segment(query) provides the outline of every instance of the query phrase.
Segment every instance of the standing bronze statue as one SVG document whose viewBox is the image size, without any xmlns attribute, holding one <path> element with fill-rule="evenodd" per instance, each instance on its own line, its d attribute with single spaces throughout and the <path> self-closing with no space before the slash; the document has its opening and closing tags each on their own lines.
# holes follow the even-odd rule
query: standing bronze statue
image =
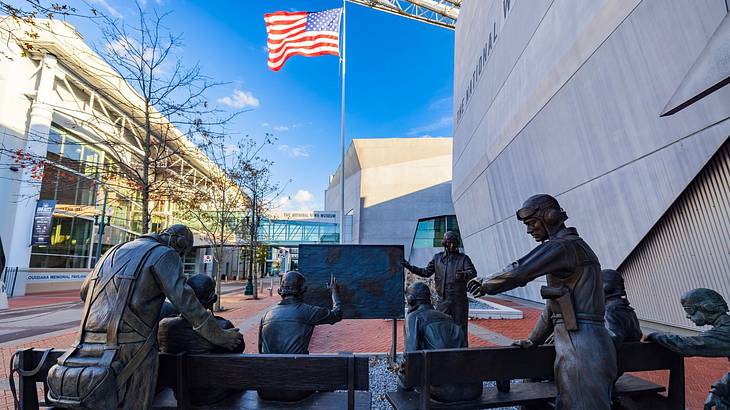
<svg viewBox="0 0 730 410">
<path fill-rule="evenodd" d="M 304 276 L 296 271 L 288 271 L 282 278 L 278 292 L 283 299 L 279 304 L 265 313 L 260 322 L 258 353 L 288 354 L 309 354 L 309 345 L 315 326 L 323 324 L 333 324 L 342 320 L 342 312 L 340 306 L 339 286 L 333 276 L 329 284 L 333 308 L 331 309 L 310 305 L 303 302 L 303 297 L 306 290 Z M 313 393 L 310 391 L 295 391 L 279 389 L 261 389 L 257 392 L 262 399 L 280 401 L 300 401 Z"/>
<path fill-rule="evenodd" d="M 162 319 L 159 324 L 158 337 L 160 352 L 174 354 L 185 352 L 189 354 L 230 353 L 243 353 L 245 349 L 245 343 L 241 343 L 232 349 L 217 345 L 210 342 L 193 329 L 193 326 L 182 314 Z M 218 296 L 215 292 L 215 281 L 209 276 L 202 274 L 196 274 L 187 279 L 186 283 L 194 292 L 198 300 L 205 309 L 212 311 Z M 190 402 L 196 406 L 212 405 L 241 392 L 241 390 L 229 389 L 200 388 L 198 389 L 190 389 L 189 394 Z M 233 329 L 234 325 L 228 319 L 214 315 L 214 319 L 222 329 Z"/>
<path fill-rule="evenodd" d="M 115 409 L 148 409 L 153 401 L 158 368 L 157 353 L 157 328 L 161 308 L 166 297 L 192 325 L 193 329 L 212 343 L 232 350 L 243 341 L 237 329 L 224 330 L 216 322 L 212 314 L 201 305 L 192 289 L 186 285 L 182 270 L 181 256 L 192 249 L 193 234 L 185 225 L 173 225 L 159 234 L 144 235 L 138 239 L 114 247 L 104 254 L 82 285 L 81 296 L 85 304 L 77 341 L 48 372 L 49 401 L 55 406 L 61 408 L 110 410 Z"/>
<path fill-rule="evenodd" d="M 530 252 L 489 279 L 475 278 L 468 285 L 469 291 L 478 296 L 485 294 L 496 294 L 522 286 L 542 276 L 546 276 L 548 285 L 541 288 L 541 295 L 547 300 L 545 308 L 528 338 L 513 343 L 524 348 L 541 344 L 553 332 L 556 355 L 554 369 L 558 395 L 556 402 L 556 409 L 609 410 L 611 403 L 611 394 L 617 371 L 616 353 L 604 323 L 605 308 L 599 261 L 587 243 L 582 240 L 575 228 L 567 228 L 563 222 L 568 218 L 556 199 L 549 195 L 541 194 L 530 197 L 517 212 L 517 218 L 527 226 L 527 232 L 540 244 Z"/>
<path fill-rule="evenodd" d="M 689 291 L 681 297 L 681 303 L 687 315 L 688 319 L 698 326 L 710 325 L 712 328 L 695 336 L 682 336 L 670 333 L 660 332 L 652 333 L 646 336 L 646 340 L 655 342 L 670 350 L 685 356 L 720 357 L 727 357 L 730 361 L 730 315 L 728 315 L 728 306 L 724 298 L 717 292 L 710 289 L 698 288 Z M 705 410 L 715 408 L 719 410 L 730 410 L 730 372 L 712 385 L 704 406 Z"/>
<path fill-rule="evenodd" d="M 459 239 L 456 233 L 448 231 L 444 235 L 442 243 L 445 251 L 436 253 L 426 268 L 415 267 L 405 260 L 401 262 L 403 266 L 416 275 L 427 278 L 433 276 L 436 290 L 439 298 L 436 304 L 436 309 L 452 317 L 455 322 L 461 327 L 465 335 L 468 335 L 468 308 L 467 285 L 468 281 L 476 277 L 477 272 L 470 258 L 466 254 L 459 252 Z"/>
<path fill-rule="evenodd" d="M 407 289 L 406 294 L 408 309 L 405 326 L 405 352 L 411 352 L 421 350 L 456 348 L 464 348 L 467 344 L 466 335 L 450 316 L 444 313 L 434 310 L 431 300 L 431 292 L 428 286 L 421 282 L 412 283 Z M 481 396 L 483 387 L 481 382 L 472 383 L 431 386 L 431 397 L 442 402 L 452 402 L 473 400 Z M 400 389 L 409 390 L 413 388 L 404 382 L 403 372 L 399 372 L 398 384 Z M 404 362 L 402 369 L 409 364 Z"/>
</svg>

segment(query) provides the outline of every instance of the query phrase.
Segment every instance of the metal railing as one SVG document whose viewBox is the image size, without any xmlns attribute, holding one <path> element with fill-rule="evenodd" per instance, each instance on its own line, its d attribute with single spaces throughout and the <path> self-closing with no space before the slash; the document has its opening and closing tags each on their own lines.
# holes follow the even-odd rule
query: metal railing
<svg viewBox="0 0 730 410">
<path fill-rule="evenodd" d="M 2 273 L 0 273 L 0 280 L 4 285 L 4 291 L 9 299 L 10 298 L 13 297 L 19 269 L 18 267 L 6 267 Z"/>
</svg>

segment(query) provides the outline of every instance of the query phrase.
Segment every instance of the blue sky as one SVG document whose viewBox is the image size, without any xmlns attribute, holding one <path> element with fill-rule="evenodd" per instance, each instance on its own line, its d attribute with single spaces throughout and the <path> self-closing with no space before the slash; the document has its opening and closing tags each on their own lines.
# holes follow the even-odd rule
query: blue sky
<svg viewBox="0 0 730 410">
<path fill-rule="evenodd" d="M 336 56 L 292 57 L 279 72 L 270 71 L 266 65 L 266 33 L 263 14 L 279 10 L 315 11 L 342 6 L 342 1 L 326 0 L 216 1 L 148 0 L 142 3 L 145 9 L 157 8 L 159 12 L 173 11 L 166 19 L 168 30 L 183 35 L 182 59 L 187 64 L 199 62 L 205 75 L 229 84 L 214 89 L 209 98 L 228 110 L 227 104 L 251 110 L 242 114 L 229 127 L 231 131 L 261 138 L 267 131 L 279 139 L 266 153 L 275 161 L 273 172 L 277 181 L 288 182 L 281 210 L 323 209 L 324 194 L 329 176 L 339 164 L 340 90 L 339 64 Z M 346 119 L 347 145 L 352 138 L 452 136 L 453 31 L 348 3 L 347 8 L 347 86 Z M 125 0 L 90 0 L 102 12 L 132 19 L 136 13 L 132 2 Z M 97 30 L 87 22 L 70 20 L 92 44 L 98 37 Z"/>
</svg>

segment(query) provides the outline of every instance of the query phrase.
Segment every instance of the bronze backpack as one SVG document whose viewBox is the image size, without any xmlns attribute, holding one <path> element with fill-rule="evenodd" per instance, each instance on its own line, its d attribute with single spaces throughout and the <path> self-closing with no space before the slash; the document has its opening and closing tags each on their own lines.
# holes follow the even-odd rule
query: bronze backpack
<svg viewBox="0 0 730 410">
<path fill-rule="evenodd" d="M 48 403 L 62 408 L 85 410 L 117 409 L 119 402 L 118 392 L 140 364 L 155 343 L 156 331 L 151 332 L 142 346 L 136 351 L 127 365 L 122 367 L 119 362 L 114 361 L 119 347 L 118 343 L 119 330 L 134 282 L 154 249 L 161 244 L 155 244 L 146 251 L 137 264 L 128 261 L 105 277 L 98 276 L 109 256 L 113 257 L 120 245 L 115 246 L 102 257 L 92 273 L 91 283 L 87 291 L 84 309 L 78 337 L 74 346 L 67 351 L 48 372 Z M 101 292 L 115 279 L 119 279 L 120 283 L 106 331 L 106 339 L 104 344 L 87 344 L 82 348 L 87 320 L 91 306 Z"/>
</svg>

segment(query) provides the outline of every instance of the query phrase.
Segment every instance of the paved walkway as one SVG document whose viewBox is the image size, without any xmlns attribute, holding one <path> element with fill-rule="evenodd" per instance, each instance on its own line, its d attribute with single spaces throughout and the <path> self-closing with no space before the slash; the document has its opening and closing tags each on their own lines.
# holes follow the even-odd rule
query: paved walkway
<svg viewBox="0 0 730 410">
<path fill-rule="evenodd" d="M 54 294 L 11 299 L 11 310 L 0 311 L 0 409 L 13 409 L 7 378 L 9 358 L 17 349 L 27 347 L 47 347 L 66 348 L 74 341 L 81 307 L 77 292 Z M 392 320 L 344 320 L 334 325 L 316 327 L 309 350 L 315 353 L 350 351 L 355 352 L 388 352 L 391 345 Z M 258 324 L 265 311 L 281 300 L 274 290 L 272 297 L 264 286 L 258 300 L 242 296 L 242 283 L 229 283 L 223 285 L 221 303 L 226 310 L 218 314 L 233 322 L 244 335 L 247 353 L 257 353 Z M 527 337 L 541 311 L 533 304 L 521 303 L 513 299 L 489 298 L 496 302 L 522 310 L 524 318 L 520 320 L 472 320 L 469 325 L 469 343 L 471 347 L 502 345 L 507 345 L 514 339 Z M 687 404 L 688 409 L 701 409 L 709 385 L 730 370 L 727 359 L 690 358 L 685 360 Z M 644 372 L 641 376 L 666 384 L 668 372 Z M 403 324 L 400 320 L 397 325 L 399 351 L 403 350 Z"/>
</svg>

